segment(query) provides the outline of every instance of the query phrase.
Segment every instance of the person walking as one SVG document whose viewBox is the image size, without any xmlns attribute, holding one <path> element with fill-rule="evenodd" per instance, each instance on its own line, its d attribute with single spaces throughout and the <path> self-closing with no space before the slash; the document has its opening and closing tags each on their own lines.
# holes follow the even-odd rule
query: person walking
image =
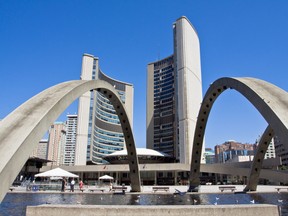
<svg viewBox="0 0 288 216">
<path fill-rule="evenodd" d="M 74 192 L 74 189 L 75 181 L 73 177 L 70 183 L 70 192 Z"/>
<path fill-rule="evenodd" d="M 83 193 L 83 182 L 80 178 L 79 185 L 80 192 L 81 190 Z"/>
<path fill-rule="evenodd" d="M 66 179 L 64 178 L 63 177 L 62 182 L 61 192 L 65 192 Z"/>
</svg>

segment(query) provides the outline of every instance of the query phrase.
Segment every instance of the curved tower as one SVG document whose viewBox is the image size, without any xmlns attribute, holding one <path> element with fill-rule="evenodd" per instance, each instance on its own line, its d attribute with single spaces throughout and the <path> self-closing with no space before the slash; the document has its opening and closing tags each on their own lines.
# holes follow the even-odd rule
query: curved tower
<svg viewBox="0 0 288 216">
<path fill-rule="evenodd" d="M 86 165 L 86 163 L 102 164 L 106 162 L 103 157 L 116 151 L 126 149 L 125 142 L 119 119 L 112 105 L 104 95 L 96 91 L 88 92 L 79 98 L 78 115 L 78 125 L 76 146 L 75 165 Z M 133 85 L 116 80 L 109 77 L 102 72 L 99 67 L 99 60 L 98 58 L 88 54 L 83 54 L 82 65 L 81 80 L 103 80 L 111 84 L 117 91 L 128 112 L 128 116 L 131 122 L 133 122 L 133 91 L 134 93 Z"/>
<path fill-rule="evenodd" d="M 196 122 L 198 113 L 202 99 L 202 84 L 200 58 L 200 46 L 198 36 L 193 26 L 186 17 L 181 17 L 173 24 L 174 42 L 174 54 L 161 60 L 148 64 L 147 77 L 147 118 L 146 122 L 147 126 L 147 148 L 158 150 L 173 156 L 181 163 L 190 163 L 191 159 L 191 152 Z"/>
</svg>

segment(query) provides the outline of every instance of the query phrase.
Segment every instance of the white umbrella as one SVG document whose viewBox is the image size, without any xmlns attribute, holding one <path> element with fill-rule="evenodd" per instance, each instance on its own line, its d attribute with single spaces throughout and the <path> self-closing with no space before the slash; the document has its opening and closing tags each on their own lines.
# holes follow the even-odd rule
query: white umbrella
<svg viewBox="0 0 288 216">
<path fill-rule="evenodd" d="M 101 180 L 113 180 L 114 178 L 108 175 L 105 175 L 98 178 Z"/>
<path fill-rule="evenodd" d="M 42 173 L 36 174 L 35 177 L 65 177 L 69 178 L 70 177 L 74 178 L 78 178 L 79 176 L 69 172 L 60 168 L 56 168 Z"/>
</svg>

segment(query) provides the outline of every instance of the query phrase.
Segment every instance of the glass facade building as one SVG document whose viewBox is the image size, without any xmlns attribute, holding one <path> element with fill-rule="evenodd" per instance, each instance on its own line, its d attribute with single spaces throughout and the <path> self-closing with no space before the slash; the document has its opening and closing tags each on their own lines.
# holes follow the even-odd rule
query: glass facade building
<svg viewBox="0 0 288 216">
<path fill-rule="evenodd" d="M 174 115 L 175 113 L 175 106 L 176 106 L 174 98 L 175 94 L 175 88 L 174 65 L 174 60 L 173 56 L 172 56 L 158 62 L 154 64 L 154 105 L 153 103 L 154 109 L 153 117 L 154 119 L 154 130 L 153 149 L 170 155 L 175 157 L 174 146 L 176 137 L 174 132 L 176 129 L 176 124 Z"/>
<path fill-rule="evenodd" d="M 108 162 L 102 158 L 116 151 L 126 149 L 125 142 L 119 119 L 113 106 L 105 96 L 99 92 L 95 91 L 91 91 L 86 93 L 79 98 L 78 116 L 79 114 L 78 123 L 79 127 L 77 133 L 76 156 L 75 165 L 84 165 L 88 163 L 99 164 L 104 164 Z M 117 91 L 121 100 L 124 104 L 131 122 L 133 121 L 133 94 L 134 90 L 132 85 L 111 78 L 106 75 L 100 70 L 98 58 L 87 54 L 83 54 L 81 80 L 103 80 L 111 84 Z"/>
</svg>

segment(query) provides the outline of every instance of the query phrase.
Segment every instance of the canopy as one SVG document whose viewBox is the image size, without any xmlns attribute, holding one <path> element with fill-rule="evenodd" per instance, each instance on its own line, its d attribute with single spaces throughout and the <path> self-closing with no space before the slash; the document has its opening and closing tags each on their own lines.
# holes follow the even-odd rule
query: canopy
<svg viewBox="0 0 288 216">
<path fill-rule="evenodd" d="M 42 173 L 36 174 L 35 177 L 67 177 L 78 178 L 79 176 L 69 172 L 60 168 L 56 168 Z"/>
<path fill-rule="evenodd" d="M 98 178 L 101 180 L 113 180 L 114 178 L 108 175 L 105 175 Z"/>
</svg>

